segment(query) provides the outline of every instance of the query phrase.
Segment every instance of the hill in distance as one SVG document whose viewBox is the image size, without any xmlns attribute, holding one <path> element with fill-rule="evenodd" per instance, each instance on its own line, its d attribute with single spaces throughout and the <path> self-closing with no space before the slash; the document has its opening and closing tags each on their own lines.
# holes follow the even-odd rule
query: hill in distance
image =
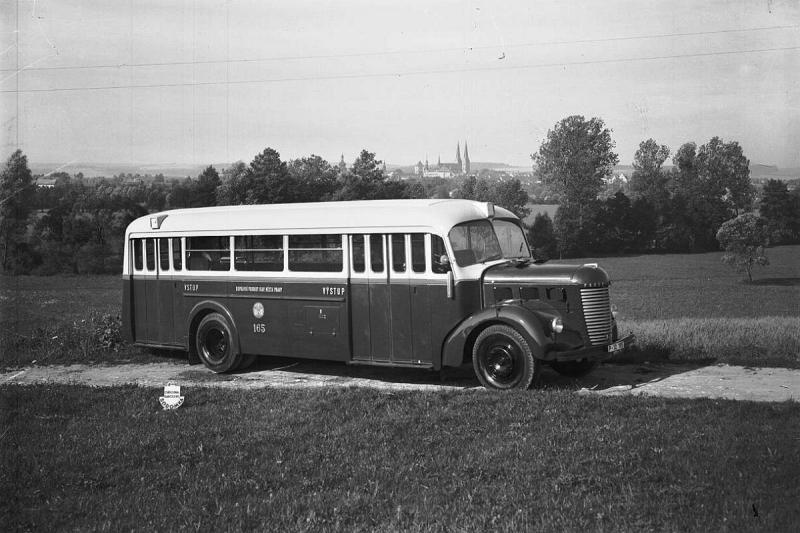
<svg viewBox="0 0 800 533">
<path fill-rule="evenodd" d="M 55 172 L 66 172 L 72 175 L 80 173 L 87 177 L 110 177 L 121 174 L 157 175 L 162 174 L 168 178 L 198 177 L 209 164 L 172 164 L 168 163 L 152 164 L 81 163 L 31 163 L 31 169 L 34 175 L 48 175 Z M 751 179 L 800 179 L 800 168 L 780 168 L 775 165 L 769 165 L 750 163 Z M 471 162 L 471 171 L 476 172 L 486 169 L 516 171 L 530 171 L 530 167 L 515 167 L 501 162 Z M 400 165 L 387 163 L 387 171 L 399 169 L 408 174 L 413 174 L 415 170 L 415 165 Z M 616 165 L 614 169 L 614 174 L 622 173 L 629 176 L 633 173 L 633 165 Z M 210 163 L 221 173 L 227 167 L 232 163 Z M 664 167 L 670 168 L 671 164 Z"/>
</svg>

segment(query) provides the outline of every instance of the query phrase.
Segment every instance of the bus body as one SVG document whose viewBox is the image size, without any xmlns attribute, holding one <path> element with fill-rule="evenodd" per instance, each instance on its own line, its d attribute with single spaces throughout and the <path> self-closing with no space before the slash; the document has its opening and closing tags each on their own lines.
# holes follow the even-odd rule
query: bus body
<svg viewBox="0 0 800 533">
<path fill-rule="evenodd" d="M 596 265 L 550 265 L 533 262 L 519 219 L 507 210 L 489 204 L 463 200 L 386 200 L 370 201 L 216 207 L 167 211 L 138 218 L 127 227 L 123 272 L 123 335 L 136 345 L 186 350 L 216 373 L 245 368 L 257 356 L 287 356 L 379 365 L 423 367 L 436 370 L 472 362 L 482 384 L 497 389 L 528 387 L 546 362 L 565 374 L 584 374 L 598 361 L 634 342 L 632 336 L 619 339 L 609 303 L 609 277 Z"/>
</svg>

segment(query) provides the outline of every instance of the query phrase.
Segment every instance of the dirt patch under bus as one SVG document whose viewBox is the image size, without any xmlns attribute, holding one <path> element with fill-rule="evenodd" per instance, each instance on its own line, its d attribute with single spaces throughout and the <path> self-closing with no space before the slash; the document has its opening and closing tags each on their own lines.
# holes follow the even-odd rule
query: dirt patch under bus
<svg viewBox="0 0 800 533">
<path fill-rule="evenodd" d="M 214 374 L 200 365 L 189 365 L 182 361 L 141 364 L 45 366 L 36 366 L 0 373 L 0 385 L 26 385 L 50 383 L 101 386 L 136 385 L 146 387 L 162 388 L 169 381 L 176 382 L 185 392 L 193 387 L 215 387 L 232 389 L 346 387 L 361 387 L 377 389 L 420 391 L 455 390 L 483 390 L 469 368 L 447 370 L 442 373 L 409 369 L 350 366 L 339 363 L 265 359 L 244 372 L 222 375 Z M 757 401 L 800 401 L 800 370 L 776 368 L 755 368 L 721 365 L 704 366 L 658 362 L 633 364 L 603 364 L 586 377 L 579 379 L 565 378 L 547 368 L 543 374 L 540 388 L 572 390 L 582 394 L 615 395 L 646 395 L 676 398 L 712 398 Z"/>
</svg>

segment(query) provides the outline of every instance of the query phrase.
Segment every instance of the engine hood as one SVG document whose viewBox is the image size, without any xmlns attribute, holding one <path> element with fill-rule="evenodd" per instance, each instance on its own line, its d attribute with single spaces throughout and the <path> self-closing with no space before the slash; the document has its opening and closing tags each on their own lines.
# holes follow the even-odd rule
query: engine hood
<svg viewBox="0 0 800 533">
<path fill-rule="evenodd" d="M 496 283 L 515 284 L 519 283 L 540 284 L 575 285 L 586 286 L 604 286 L 610 283 L 607 272 L 594 264 L 582 265 L 556 264 L 543 264 L 539 265 L 533 264 L 522 266 L 512 263 L 503 263 L 488 268 L 484 274 L 484 281 L 488 283 Z"/>
</svg>

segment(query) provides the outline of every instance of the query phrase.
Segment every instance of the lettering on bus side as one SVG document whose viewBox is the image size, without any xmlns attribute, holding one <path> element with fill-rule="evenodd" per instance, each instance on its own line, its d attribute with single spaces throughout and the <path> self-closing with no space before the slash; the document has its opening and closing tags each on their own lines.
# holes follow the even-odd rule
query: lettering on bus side
<svg viewBox="0 0 800 533">
<path fill-rule="evenodd" d="M 338 287 L 326 286 L 322 288 L 322 296 L 343 296 L 345 293 L 345 287 Z"/>
<path fill-rule="evenodd" d="M 250 286 L 236 285 L 233 290 L 238 293 L 244 292 L 247 293 L 266 293 L 281 294 L 283 291 L 283 287 L 277 286 Z"/>
<path fill-rule="evenodd" d="M 184 292 L 198 292 L 199 290 L 199 284 L 195 283 L 184 283 Z"/>
</svg>

